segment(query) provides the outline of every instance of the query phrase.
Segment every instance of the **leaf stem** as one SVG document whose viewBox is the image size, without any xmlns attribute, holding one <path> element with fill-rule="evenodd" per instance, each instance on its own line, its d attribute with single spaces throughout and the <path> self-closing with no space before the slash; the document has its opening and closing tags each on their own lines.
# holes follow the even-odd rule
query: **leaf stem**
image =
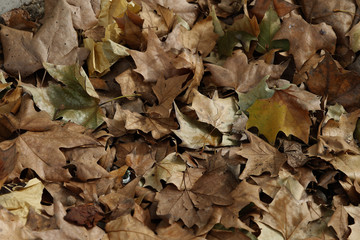
<svg viewBox="0 0 360 240">
<path fill-rule="evenodd" d="M 106 101 L 98 105 L 101 106 L 105 104 L 119 99 L 133 97 L 138 97 L 142 95 L 140 94 L 133 94 L 135 95 L 131 95 L 119 96 Z"/>
</svg>

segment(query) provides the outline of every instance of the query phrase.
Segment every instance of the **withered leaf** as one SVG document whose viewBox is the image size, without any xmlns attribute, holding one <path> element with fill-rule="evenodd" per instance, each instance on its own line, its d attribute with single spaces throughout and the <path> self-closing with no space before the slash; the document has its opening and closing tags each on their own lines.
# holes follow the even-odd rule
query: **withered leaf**
<svg viewBox="0 0 360 240">
<path fill-rule="evenodd" d="M 268 64 L 261 60 L 257 61 L 250 61 L 248 64 L 248 60 L 246 56 L 241 50 L 236 50 L 238 51 L 234 51 L 233 55 L 226 60 L 222 67 L 220 66 L 212 64 L 204 64 L 210 71 L 212 75 L 212 79 L 215 84 L 219 86 L 230 87 L 234 88 L 237 92 L 246 92 L 258 84 L 266 75 L 270 75 L 271 78 L 276 79 L 280 78 L 281 74 L 285 69 L 287 64 L 276 65 Z"/>
<path fill-rule="evenodd" d="M 98 221 L 99 221 L 104 217 L 104 213 L 100 207 L 96 205 L 92 204 L 83 204 L 85 205 L 81 205 L 74 207 L 68 209 L 67 213 L 64 218 L 67 221 L 75 223 L 78 225 L 84 226 L 88 228 L 90 228 L 96 225 Z"/>
<path fill-rule="evenodd" d="M 330 53 L 334 53 L 335 50 L 336 38 L 335 32 L 333 31 L 332 27 L 324 23 L 313 25 L 308 23 L 298 15 L 293 14 L 289 17 L 284 19 L 280 29 L 274 36 L 273 40 L 288 39 L 290 43 L 290 47 L 289 51 L 294 57 L 296 67 L 299 71 L 302 66 L 317 50 L 322 49 L 329 51 Z"/>
</svg>

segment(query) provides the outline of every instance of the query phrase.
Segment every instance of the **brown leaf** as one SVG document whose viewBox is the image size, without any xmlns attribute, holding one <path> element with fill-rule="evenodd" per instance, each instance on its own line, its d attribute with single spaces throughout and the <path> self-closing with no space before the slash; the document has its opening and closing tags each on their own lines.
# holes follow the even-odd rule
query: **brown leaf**
<svg viewBox="0 0 360 240">
<path fill-rule="evenodd" d="M 184 89 L 182 85 L 186 80 L 188 75 L 182 75 L 180 76 L 176 76 L 165 80 L 164 78 L 159 78 L 155 86 L 152 87 L 153 90 L 158 99 L 158 105 L 153 106 L 147 109 L 147 112 L 153 114 L 159 115 L 159 117 L 164 118 L 168 118 L 170 117 L 170 113 L 172 109 L 172 105 L 174 100 Z"/>
<path fill-rule="evenodd" d="M 192 230 L 187 228 L 187 227 L 177 222 L 170 225 L 162 221 L 156 229 L 156 231 L 159 237 L 164 240 L 202 240 L 206 239 L 202 237 L 196 237 Z"/>
<path fill-rule="evenodd" d="M 34 22 L 30 21 L 30 17 L 29 13 L 25 10 L 21 9 L 14 9 L 12 10 L 1 15 L 1 16 L 4 20 L 6 25 L 9 27 L 14 28 L 20 30 L 24 30 L 31 31 L 32 29 L 36 29 L 38 25 Z"/>
<path fill-rule="evenodd" d="M 212 17 L 208 17 L 202 21 L 198 21 L 190 31 L 186 29 L 180 24 L 176 25 L 175 29 L 170 33 L 166 41 L 166 49 L 170 50 L 171 49 L 176 49 L 180 51 L 185 48 L 189 49 L 193 54 L 199 52 L 201 56 L 205 57 L 211 52 L 215 45 L 217 40 L 218 36 L 214 31 L 214 29 Z"/>
<path fill-rule="evenodd" d="M 349 110 L 353 110 L 358 107 L 360 100 L 360 95 L 358 94 L 360 86 L 360 77 L 357 73 L 343 69 L 342 67 L 339 67 L 329 53 L 326 53 L 324 59 L 318 64 L 316 68 L 310 70 L 308 74 L 309 78 L 306 83 L 310 91 L 318 95 L 327 96 L 328 98 L 328 103 L 333 104 L 338 103 L 342 105 L 345 109 Z"/>
<path fill-rule="evenodd" d="M 88 54 L 88 50 L 84 48 L 79 48 L 78 45 L 77 33 L 74 28 L 85 29 L 92 27 L 97 23 L 97 20 L 91 6 L 90 2 L 85 0 L 78 0 L 71 5 L 65 0 L 58 1 L 52 0 L 47 2 L 45 12 L 44 23 L 39 30 L 34 34 L 30 32 L 18 30 L 3 26 L 1 30 L 1 41 L 4 48 L 4 56 L 5 60 L 4 65 L 6 70 L 14 75 L 18 75 L 20 73 L 22 77 L 27 76 L 39 69 L 43 67 L 42 63 L 47 62 L 55 64 L 74 64 L 77 62 L 83 62 L 86 58 Z"/>
<path fill-rule="evenodd" d="M 254 7 L 251 10 L 252 13 L 255 14 L 258 19 L 261 20 L 265 14 L 265 13 L 269 8 L 270 4 L 273 2 L 275 10 L 280 18 L 281 17 L 282 17 L 289 13 L 293 10 L 297 8 L 297 6 L 287 1 L 283 0 L 257 0 Z"/>
<path fill-rule="evenodd" d="M 127 214 L 107 223 L 106 226 L 106 230 L 110 239 L 117 240 L 127 239 L 148 240 L 159 240 L 160 238 L 155 235 L 156 234 L 141 222 L 129 214 Z"/>
<path fill-rule="evenodd" d="M 320 213 L 315 211 L 315 203 L 308 203 L 312 205 L 307 205 L 307 201 L 299 201 L 294 198 L 288 191 L 285 187 L 282 187 L 276 195 L 274 199 L 269 206 L 269 212 L 265 212 L 262 220 L 259 221 L 266 224 L 272 228 L 278 231 L 282 234 L 285 239 L 301 239 L 304 235 L 304 231 L 306 233 L 309 222 L 317 219 L 320 217 Z"/>
<path fill-rule="evenodd" d="M 96 140 L 88 136 L 74 132 L 70 132 L 61 127 L 57 127 L 50 131 L 42 132 L 28 132 L 19 136 L 16 140 L 16 147 L 19 154 L 17 163 L 13 172 L 10 177 L 13 178 L 18 177 L 22 170 L 26 168 L 33 169 L 41 179 L 51 181 L 68 181 L 71 177 L 70 173 L 64 168 L 66 165 L 66 158 L 59 148 L 72 148 L 87 145 L 96 145 L 98 144 Z"/>
<path fill-rule="evenodd" d="M 161 37 L 167 34 L 171 28 L 175 19 L 175 15 L 172 10 L 161 6 L 162 5 L 157 5 L 157 9 L 152 9 L 144 2 L 142 2 L 142 10 L 139 14 L 140 16 L 144 21 L 143 27 L 145 31 L 148 29 L 153 29 L 155 32 L 157 36 Z"/>
<path fill-rule="evenodd" d="M 100 207 L 96 205 L 92 204 L 83 204 L 85 205 L 80 205 L 68 209 L 67 213 L 64 218 L 65 220 L 87 228 L 91 228 L 97 224 L 97 222 L 104 218 L 104 213 Z"/>
<path fill-rule="evenodd" d="M 16 144 L 13 143 L 13 141 L 2 141 L 4 142 L 0 142 L 0 189 L 6 180 L 8 175 L 12 172 L 16 164 L 17 155 L 16 148 Z"/>
<path fill-rule="evenodd" d="M 248 60 L 246 56 L 241 50 L 236 50 L 238 51 L 234 51 L 233 56 L 229 57 L 222 66 L 211 64 L 204 64 L 208 68 L 212 75 L 212 80 L 215 84 L 219 86 L 230 87 L 234 88 L 237 92 L 246 92 L 257 85 L 266 75 L 270 75 L 274 79 L 278 79 L 287 66 L 287 64 L 276 65 L 268 64 L 261 60 L 259 61 L 252 61 L 248 63 Z"/>
<path fill-rule="evenodd" d="M 120 18 L 114 18 L 117 23 L 119 27 L 122 31 L 120 36 L 121 38 L 130 48 L 135 49 L 141 49 L 143 48 L 145 43 L 145 39 L 142 33 L 142 24 L 143 20 L 137 15 L 128 10 L 124 13 L 124 16 Z"/>
<path fill-rule="evenodd" d="M 280 168 L 286 160 L 286 155 L 280 152 L 275 148 L 250 132 L 246 132 L 250 142 L 249 144 L 243 144 L 241 150 L 236 154 L 238 154 L 248 159 L 246 166 L 244 170 L 240 175 L 240 179 L 244 179 L 251 175 L 259 175 L 265 172 L 270 172 L 271 176 L 276 176 L 278 173 Z"/>
<path fill-rule="evenodd" d="M 328 24 L 322 23 L 315 25 L 309 24 L 298 15 L 293 14 L 289 17 L 284 19 L 284 21 L 281 25 L 281 27 L 272 40 L 288 39 L 290 43 L 289 53 L 293 55 L 295 62 L 297 70 L 300 70 L 302 66 L 317 50 L 322 49 L 329 51 L 330 53 L 334 53 L 335 50 L 336 38 L 335 32 L 333 30 Z"/>
<path fill-rule="evenodd" d="M 346 44 L 345 35 L 350 29 L 352 25 L 356 10 L 356 5 L 354 1 L 348 0 L 344 0 L 340 2 L 335 0 L 323 1 L 315 0 L 317 1 L 307 0 L 302 0 L 301 3 L 303 12 L 305 16 L 307 21 L 315 24 L 323 22 L 331 26 L 334 30 L 338 38 L 337 44 Z"/>
<path fill-rule="evenodd" d="M 168 8 L 183 19 L 184 20 L 191 26 L 192 26 L 198 15 L 198 9 L 197 5 L 189 3 L 185 0 L 179 0 L 175 2 L 171 0 L 142 0 L 142 2 L 144 2 L 148 5 L 153 9 L 157 9 L 157 5 L 159 5 L 165 8 Z"/>
<path fill-rule="evenodd" d="M 327 225 L 333 227 L 339 239 L 347 239 L 348 236 L 350 232 L 349 230 L 350 230 L 348 226 L 348 215 L 344 207 L 345 206 L 338 206 L 335 211 Z"/>
<path fill-rule="evenodd" d="M 183 67 L 189 65 L 185 60 L 177 57 L 174 53 L 170 52 L 165 52 L 163 47 L 163 43 L 161 42 L 153 31 L 149 31 L 148 38 L 147 50 L 145 52 L 141 52 L 133 50 L 128 50 L 134 60 L 137 67 L 134 71 L 140 73 L 144 78 L 144 82 L 156 82 L 159 78 L 163 77 L 168 78 L 179 75 L 184 73 Z"/>
</svg>

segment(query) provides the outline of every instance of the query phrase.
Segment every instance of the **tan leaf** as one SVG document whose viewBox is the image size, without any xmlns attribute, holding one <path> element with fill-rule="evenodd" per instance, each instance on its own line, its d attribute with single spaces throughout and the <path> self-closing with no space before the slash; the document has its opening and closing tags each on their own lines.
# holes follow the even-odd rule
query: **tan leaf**
<svg viewBox="0 0 360 240">
<path fill-rule="evenodd" d="M 220 144 L 221 140 L 221 136 L 216 129 L 205 124 L 192 119 L 189 117 L 181 113 L 177 106 L 175 104 L 175 109 L 176 117 L 179 123 L 180 129 L 176 130 L 172 130 L 182 141 L 181 145 L 185 147 L 195 149 L 203 147 L 207 145 L 216 146 Z"/>
<path fill-rule="evenodd" d="M 187 228 L 181 224 L 177 222 L 172 224 L 171 225 L 167 224 L 163 221 L 159 225 L 156 230 L 157 233 L 160 238 L 164 240 L 205 240 L 205 238 L 201 237 L 196 237 L 192 230 Z"/>
<path fill-rule="evenodd" d="M 275 148 L 250 132 L 246 132 L 250 142 L 249 144 L 243 144 L 242 149 L 238 151 L 237 155 L 238 154 L 248 159 L 246 166 L 244 170 L 240 175 L 240 179 L 244 179 L 251 175 L 259 175 L 265 172 L 270 172 L 271 176 L 276 176 L 278 173 L 281 166 L 285 163 L 286 159 L 286 155 L 280 152 Z"/>
<path fill-rule="evenodd" d="M 226 132 L 230 132 L 233 124 L 237 117 L 236 114 L 237 110 L 238 110 L 234 99 L 232 97 L 224 98 L 219 98 L 216 90 L 211 100 L 203 95 L 196 90 L 193 91 L 194 96 L 193 99 L 192 106 L 195 110 L 200 121 L 210 124 L 215 127 L 220 131 L 224 133 Z"/>
<path fill-rule="evenodd" d="M 279 231 L 285 239 L 301 239 L 306 236 L 307 229 L 309 222 L 313 221 L 317 219 L 321 216 L 320 212 L 316 212 L 314 208 L 315 203 L 309 203 L 313 207 L 309 206 L 307 201 L 299 201 L 292 197 L 292 196 L 283 186 L 276 195 L 274 199 L 269 206 L 269 212 L 265 212 L 262 220 L 259 221 L 266 224 L 275 230 Z"/>
<path fill-rule="evenodd" d="M 91 2 L 83 0 L 74 2 L 71 6 L 66 0 L 56 1 L 52 0 L 46 4 L 45 15 L 43 19 L 44 23 L 38 31 L 34 34 L 30 32 L 13 29 L 3 26 L 1 30 L 1 41 L 4 48 L 4 54 L 5 60 L 4 65 L 6 70 L 15 75 L 21 74 L 24 77 L 43 67 L 41 62 L 47 62 L 57 64 L 69 65 L 78 62 L 83 62 L 86 58 L 88 54 L 88 50 L 84 48 L 79 48 L 78 45 L 77 33 L 74 28 L 87 29 L 98 23 L 90 3 Z"/>
<path fill-rule="evenodd" d="M 334 30 L 338 38 L 337 44 L 346 44 L 345 35 L 349 30 L 352 25 L 356 10 L 356 3 L 350 0 L 346 0 L 339 2 L 335 0 L 321 1 L 321 4 L 316 4 L 316 2 L 311 0 L 303 0 L 302 3 L 304 14 L 307 21 L 316 24 L 323 22 L 331 26 Z"/>
<path fill-rule="evenodd" d="M 281 25 L 281 27 L 272 40 L 288 39 L 290 43 L 289 53 L 293 55 L 295 62 L 297 70 L 300 70 L 303 64 L 318 50 L 323 49 L 328 51 L 333 54 L 335 50 L 336 38 L 335 32 L 333 31 L 332 27 L 324 23 L 313 25 L 308 23 L 299 16 L 291 13 L 291 16 L 284 19 L 284 21 Z"/>
<path fill-rule="evenodd" d="M 186 165 L 184 161 L 175 153 L 171 153 L 162 160 L 161 161 L 156 163 L 154 167 L 148 170 L 144 175 L 145 182 L 144 187 L 146 186 L 150 186 L 159 191 L 163 188 L 161 183 L 160 180 L 164 180 L 165 182 L 175 174 L 181 172 L 185 171 L 186 167 Z"/>
<path fill-rule="evenodd" d="M 213 24 L 212 17 L 207 17 L 206 19 L 197 22 L 191 30 L 188 30 L 180 24 L 176 25 L 175 29 L 170 33 L 166 41 L 166 49 L 176 49 L 180 51 L 184 48 L 190 49 L 193 54 L 199 52 L 201 56 L 205 57 L 211 52 L 215 45 L 218 35 L 214 32 L 214 28 Z"/>
<path fill-rule="evenodd" d="M 248 63 L 248 60 L 246 56 L 241 50 L 236 50 L 238 51 L 234 51 L 232 56 L 228 58 L 222 66 L 211 64 L 204 64 L 208 68 L 212 75 L 212 80 L 215 84 L 219 86 L 230 87 L 234 88 L 237 92 L 246 92 L 257 85 L 265 76 L 270 75 L 270 77 L 274 79 L 278 79 L 287 66 L 287 64 L 276 65 L 268 64 L 261 60 L 259 61 L 252 61 Z"/>
<path fill-rule="evenodd" d="M 63 168 L 66 166 L 66 158 L 59 148 L 71 148 L 89 145 L 98 145 L 96 140 L 88 136 L 74 132 L 68 131 L 61 127 L 57 127 L 50 131 L 42 132 L 28 132 L 19 136 L 16 140 L 16 148 L 19 153 L 17 162 L 14 170 L 10 177 L 12 179 L 19 176 L 19 175 L 23 169 L 28 168 L 33 169 L 41 179 L 49 181 L 68 181 L 71 177 L 69 171 Z"/>
<path fill-rule="evenodd" d="M 183 72 L 184 65 L 189 65 L 186 61 L 178 57 L 174 54 L 170 52 L 165 52 L 163 48 L 162 43 L 153 31 L 149 31 L 147 49 L 145 52 L 141 52 L 133 50 L 128 50 L 134 60 L 137 67 L 134 71 L 140 73 L 144 78 L 144 82 L 155 82 L 162 77 L 169 78 L 177 75 L 181 75 Z"/>
<path fill-rule="evenodd" d="M 129 214 L 127 214 L 107 223 L 105 228 L 107 233 L 108 233 L 109 239 L 117 240 L 126 239 L 149 240 L 159 240 L 160 238 L 155 235 L 156 234 L 141 222 Z"/>
<path fill-rule="evenodd" d="M 344 207 L 345 206 L 338 206 L 335 211 L 333 215 L 332 215 L 330 220 L 328 223 L 329 228 L 331 225 L 335 231 L 339 239 L 345 239 L 349 235 L 348 220 L 348 215 Z"/>
</svg>

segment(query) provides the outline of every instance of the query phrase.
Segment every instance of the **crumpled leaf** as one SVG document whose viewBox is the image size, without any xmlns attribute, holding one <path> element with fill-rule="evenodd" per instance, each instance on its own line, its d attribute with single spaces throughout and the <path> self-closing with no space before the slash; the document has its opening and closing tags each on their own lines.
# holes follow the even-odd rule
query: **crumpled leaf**
<svg viewBox="0 0 360 240">
<path fill-rule="evenodd" d="M 284 16 L 293 10 L 297 8 L 297 6 L 285 0 L 258 0 L 255 2 L 255 6 L 251 9 L 251 13 L 253 13 L 258 19 L 262 19 L 273 2 L 274 8 L 278 16 L 282 17 Z"/>
<path fill-rule="evenodd" d="M 90 49 L 90 54 L 87 59 L 87 64 L 90 77 L 99 77 L 104 75 L 110 71 L 110 67 L 118 60 L 122 57 L 128 56 L 127 48 L 110 40 L 105 40 L 101 42 L 96 42 L 90 38 L 83 39 L 85 48 Z"/>
<path fill-rule="evenodd" d="M 66 85 L 64 87 L 50 82 L 49 87 L 36 87 L 30 84 L 21 83 L 21 85 L 24 89 L 32 94 L 35 102 L 40 109 L 46 111 L 55 119 L 61 117 L 65 121 L 71 121 L 89 128 L 97 128 L 103 121 L 103 114 L 98 105 L 99 101 L 99 98 L 84 70 L 77 64 L 68 66 L 64 65 L 55 65 L 44 62 L 44 66 L 51 76 Z"/>
<path fill-rule="evenodd" d="M 96 225 L 98 221 L 99 221 L 104 217 L 104 213 L 101 208 L 97 205 L 91 204 L 83 204 L 85 205 L 80 205 L 68 209 L 67 213 L 64 218 L 67 221 L 75 223 L 78 225 L 84 226 L 88 228 L 90 228 Z"/>
<path fill-rule="evenodd" d="M 221 134 L 215 128 L 203 123 L 197 121 L 181 113 L 177 106 L 174 104 L 175 111 L 177 119 L 181 128 L 177 130 L 172 130 L 182 141 L 181 146 L 190 148 L 195 149 L 201 148 L 207 145 L 214 146 L 218 146 L 221 141 Z"/>
<path fill-rule="evenodd" d="M 93 26 L 97 23 L 97 19 L 89 1 L 78 1 L 70 4 L 65 0 L 48 0 L 46 6 L 45 15 L 43 19 L 44 23 L 38 31 L 34 34 L 30 32 L 18 30 L 3 26 L 0 33 L 1 37 L 1 41 L 3 46 L 5 59 L 4 66 L 7 71 L 16 76 L 20 73 L 23 78 L 43 67 L 42 63 L 47 62 L 59 65 L 64 64 L 70 65 L 78 62 L 81 63 L 85 60 L 88 54 L 88 49 L 78 47 L 78 41 L 77 32 L 73 27 L 84 30 Z"/>
<path fill-rule="evenodd" d="M 265 76 L 270 75 L 271 78 L 276 79 L 280 78 L 281 74 L 285 69 L 287 64 L 283 64 L 277 65 L 268 64 L 261 60 L 257 61 L 252 61 L 248 63 L 248 60 L 246 56 L 241 50 L 236 50 L 238 51 L 234 51 L 233 56 L 228 58 L 222 66 L 211 64 L 204 64 L 210 71 L 212 75 L 212 80 L 215 84 L 219 86 L 230 87 L 234 88 L 238 92 L 245 93 L 258 84 Z"/>
<path fill-rule="evenodd" d="M 171 153 L 162 160 L 161 161 L 156 163 L 154 167 L 147 171 L 144 175 L 145 182 L 144 187 L 146 186 L 150 186 L 157 190 L 157 191 L 161 191 L 162 188 L 163 190 L 162 184 L 159 180 L 163 180 L 166 182 L 176 173 L 185 171 L 186 167 L 186 165 L 184 161 L 175 153 Z"/>
<path fill-rule="evenodd" d="M 216 90 L 211 99 L 203 95 L 196 90 L 193 91 L 194 96 L 193 99 L 192 106 L 195 110 L 199 119 L 199 121 L 204 122 L 210 124 L 216 128 L 223 133 L 230 132 L 233 123 L 236 119 L 236 114 L 237 110 L 235 102 L 232 97 L 224 98 L 219 98 Z"/>
<path fill-rule="evenodd" d="M 336 35 L 332 28 L 328 25 L 324 23 L 313 25 L 308 23 L 299 16 L 294 14 L 290 14 L 290 17 L 284 19 L 284 21 L 281 25 L 281 27 L 275 35 L 273 39 L 274 40 L 288 39 L 290 43 L 289 53 L 293 55 L 295 63 L 297 70 L 300 70 L 303 65 L 317 50 L 322 49 L 329 51 L 330 53 L 334 53 L 335 49 L 336 41 Z"/>
<path fill-rule="evenodd" d="M 271 98 L 258 100 L 247 110 L 250 116 L 247 125 L 247 129 L 254 126 L 259 129 L 259 133 L 264 135 L 271 144 L 275 143 L 277 132 L 282 131 L 287 135 L 291 134 L 299 138 L 307 144 L 310 130 L 311 122 L 308 111 L 311 110 L 320 110 L 320 102 L 319 97 L 304 90 L 300 89 L 294 85 L 292 85 L 288 88 L 283 90 L 277 90 Z M 302 122 L 298 120 L 302 118 Z"/>
<path fill-rule="evenodd" d="M 39 179 L 34 178 L 27 182 L 24 187 L 19 187 L 15 190 L 9 193 L 0 195 L 0 205 L 8 210 L 12 213 L 19 216 L 23 222 L 26 222 L 26 219 L 29 212 L 30 207 L 34 209 L 38 214 L 43 208 L 41 204 L 40 204 L 43 192 L 44 186 Z"/>
</svg>

